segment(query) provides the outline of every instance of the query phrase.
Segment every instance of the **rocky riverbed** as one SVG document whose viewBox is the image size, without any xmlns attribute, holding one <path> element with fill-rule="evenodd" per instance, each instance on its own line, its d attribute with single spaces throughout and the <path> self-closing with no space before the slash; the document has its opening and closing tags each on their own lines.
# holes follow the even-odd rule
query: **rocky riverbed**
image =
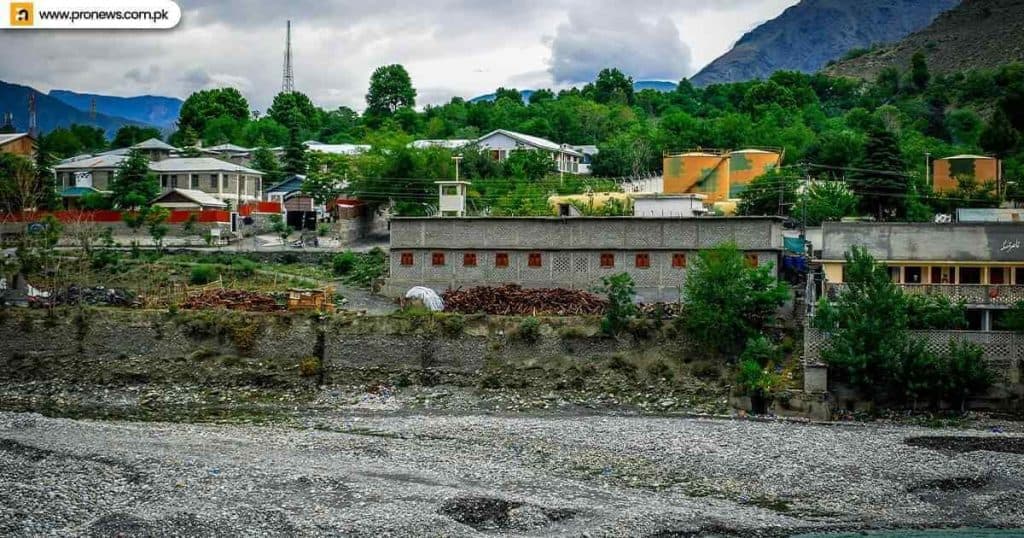
<svg viewBox="0 0 1024 538">
<path fill-rule="evenodd" d="M 189 536 L 220 535 L 473 536 L 499 534 L 538 536 L 784 536 L 816 530 L 958 526 L 1011 527 L 1024 523 L 1024 438 L 1018 434 L 873 425 L 820 425 L 779 422 L 569 414 L 399 413 L 343 411 L 307 416 L 284 425 L 188 424 L 91 421 L 51 418 L 25 413 L 0 413 L 0 534 L 7 536 Z"/>
</svg>

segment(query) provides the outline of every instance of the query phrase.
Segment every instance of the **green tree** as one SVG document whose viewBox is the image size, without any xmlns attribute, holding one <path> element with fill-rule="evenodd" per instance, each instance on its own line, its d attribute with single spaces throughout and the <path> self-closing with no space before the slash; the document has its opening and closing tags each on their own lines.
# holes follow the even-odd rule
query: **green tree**
<svg viewBox="0 0 1024 538">
<path fill-rule="evenodd" d="M 911 81 L 917 90 L 922 91 L 927 88 L 930 77 L 925 56 L 922 51 L 916 51 L 911 58 Z"/>
<path fill-rule="evenodd" d="M 632 105 L 635 99 L 633 84 L 633 79 L 616 68 L 604 68 L 598 74 L 591 90 L 595 102 L 606 104 L 619 104 Z"/>
<path fill-rule="evenodd" d="M 37 144 L 34 165 L 39 193 L 37 204 L 46 209 L 53 210 L 62 209 L 62 202 L 56 179 L 56 175 L 52 167 L 56 160 L 48 141 L 43 138 Z"/>
<path fill-rule="evenodd" d="M 899 372 L 909 344 L 907 304 L 901 291 L 892 281 L 886 267 L 878 262 L 862 247 L 854 247 L 846 256 L 844 283 L 846 287 L 834 304 L 823 298 L 812 325 L 829 335 L 828 345 L 822 353 L 823 360 L 832 367 L 843 372 L 852 383 L 868 395 L 893 388 L 894 373 Z"/>
<path fill-rule="evenodd" d="M 710 350 L 723 356 L 735 358 L 748 338 L 758 335 L 775 316 L 779 307 L 789 298 L 789 289 L 774 276 L 770 264 L 753 267 L 747 263 L 742 252 L 733 244 L 724 244 L 708 250 L 702 250 L 687 272 L 682 298 L 686 313 L 682 320 L 687 332 L 697 341 L 706 345 Z"/>
<path fill-rule="evenodd" d="M 793 206 L 797 201 L 797 190 L 801 180 L 795 175 L 786 171 L 777 169 L 757 177 L 740 194 L 736 212 L 740 215 L 787 215 L 791 213 Z"/>
<path fill-rule="evenodd" d="M 253 151 L 251 167 L 264 173 L 264 184 L 269 187 L 278 183 L 282 180 L 284 176 L 281 165 L 277 158 L 271 150 L 265 147 L 258 147 Z"/>
<path fill-rule="evenodd" d="M 208 122 L 216 118 L 226 117 L 241 122 L 245 121 L 251 116 L 248 102 L 236 88 L 219 88 L 218 89 L 202 90 L 191 94 L 182 105 L 179 113 L 178 126 L 179 132 L 189 127 L 196 133 L 204 133 Z"/>
<path fill-rule="evenodd" d="M 897 139 L 893 133 L 887 130 L 876 130 L 869 134 L 865 147 L 864 156 L 859 163 L 859 170 L 851 176 L 850 185 L 861 201 L 861 209 L 881 220 L 897 219 L 904 214 L 904 200 L 908 192 L 908 184 L 905 166 Z"/>
<path fill-rule="evenodd" d="M 300 92 L 283 92 L 276 95 L 271 106 L 267 111 L 268 116 L 281 125 L 288 126 L 297 126 L 300 132 L 312 135 L 316 134 L 321 125 L 320 112 L 308 97 Z"/>
<path fill-rule="evenodd" d="M 608 303 L 607 309 L 601 324 L 602 333 L 613 336 L 620 334 L 628 326 L 630 321 L 636 317 L 638 311 L 634 302 L 635 292 L 634 282 L 628 273 L 621 273 L 601 278 L 601 284 L 596 291 L 606 296 Z"/>
<path fill-rule="evenodd" d="M 169 227 L 166 222 L 170 216 L 170 210 L 160 206 L 154 206 L 147 208 L 144 212 L 144 220 L 150 235 L 159 251 L 163 249 L 163 241 L 169 231 Z"/>
<path fill-rule="evenodd" d="M 118 129 L 111 144 L 111 148 L 125 148 L 152 138 L 161 139 L 161 134 L 158 128 L 150 127 L 145 127 L 133 125 L 124 125 Z"/>
<path fill-rule="evenodd" d="M 806 226 L 820 226 L 822 222 L 831 221 L 838 221 L 844 217 L 855 216 L 860 202 L 857 197 L 849 188 L 845 182 L 837 181 L 812 182 L 800 199 L 803 206 L 798 208 L 806 218 Z"/>
<path fill-rule="evenodd" d="M 367 107 L 365 112 L 367 116 L 384 117 L 392 116 L 399 108 L 413 108 L 415 105 L 416 91 L 413 87 L 410 76 L 403 66 L 398 64 L 378 67 L 371 76 L 369 90 L 366 96 Z"/>
<path fill-rule="evenodd" d="M 307 154 L 305 145 L 303 143 L 297 126 L 293 126 L 289 128 L 289 140 L 284 149 L 283 162 L 283 171 L 289 175 L 305 175 L 307 168 Z"/>
<path fill-rule="evenodd" d="M 542 179 L 549 173 L 555 171 L 555 162 L 546 151 L 536 150 L 517 150 L 510 153 L 508 157 L 503 163 L 503 167 L 506 177 L 536 181 Z"/>
<path fill-rule="evenodd" d="M 352 160 L 350 156 L 344 155 L 317 153 L 311 153 L 309 163 L 309 171 L 301 187 L 302 192 L 310 195 L 319 204 L 326 204 L 342 196 L 344 185 L 349 176 L 354 173 Z"/>
<path fill-rule="evenodd" d="M 24 156 L 8 153 L 0 153 L 0 202 L 7 213 L 35 210 L 42 196 L 38 175 L 32 161 Z"/>
<path fill-rule="evenodd" d="M 135 210 L 145 205 L 159 194 L 160 187 L 155 175 L 150 172 L 148 159 L 139 150 L 131 150 L 125 160 L 118 166 L 110 185 L 112 202 L 119 208 L 127 210 Z"/>
<path fill-rule="evenodd" d="M 1000 156 L 1006 156 L 1016 147 L 1020 139 L 1019 133 L 1014 128 L 1010 122 L 1007 113 L 1000 108 L 994 111 L 989 121 L 981 133 L 979 142 L 983 148 Z"/>
<path fill-rule="evenodd" d="M 270 231 L 280 237 L 283 243 L 286 243 L 293 230 L 291 228 L 280 214 L 273 214 L 269 216 L 270 226 Z"/>
<path fill-rule="evenodd" d="M 983 126 L 982 121 L 975 112 L 967 109 L 957 109 L 948 113 L 946 117 L 946 126 L 952 138 L 953 143 L 960 145 L 971 147 L 975 147 L 979 145 L 980 137 Z"/>
</svg>

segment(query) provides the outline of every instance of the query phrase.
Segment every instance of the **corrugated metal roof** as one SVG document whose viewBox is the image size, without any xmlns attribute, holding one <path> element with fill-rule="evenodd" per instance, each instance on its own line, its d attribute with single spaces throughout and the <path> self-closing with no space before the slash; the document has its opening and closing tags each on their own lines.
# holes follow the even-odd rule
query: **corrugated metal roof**
<svg viewBox="0 0 1024 538">
<path fill-rule="evenodd" d="M 188 189 L 176 189 L 178 188 L 167 191 L 156 198 L 151 203 L 158 203 L 162 198 L 175 193 L 193 201 L 204 207 L 226 207 L 226 203 L 218 199 L 212 195 L 203 191 Z"/>
<path fill-rule="evenodd" d="M 151 162 L 149 166 L 152 171 L 160 173 L 203 172 L 222 172 L 237 173 L 263 176 L 262 172 L 247 167 L 208 157 L 199 157 L 197 158 L 172 158 Z"/>
<path fill-rule="evenodd" d="M 965 154 L 962 154 L 935 160 L 946 160 L 969 159 L 980 159 L 985 160 L 994 159 L 994 157 L 981 155 Z"/>
<path fill-rule="evenodd" d="M 28 136 L 28 133 L 10 133 L 8 134 L 0 134 L 0 145 L 9 143 L 21 138 Z"/>
<path fill-rule="evenodd" d="M 112 168 L 116 168 L 124 161 L 126 157 L 122 155 L 111 155 L 98 155 L 60 164 L 53 167 L 56 171 Z"/>
<path fill-rule="evenodd" d="M 178 149 L 156 138 L 151 138 L 131 146 L 133 149 L 152 150 L 157 149 L 162 150 L 173 151 Z"/>
<path fill-rule="evenodd" d="M 578 156 L 582 156 L 582 154 L 569 146 L 564 146 L 543 138 L 535 136 L 502 129 L 497 129 L 477 139 L 477 144 L 497 134 L 502 134 L 528 145 L 541 149 L 545 149 L 553 151 L 558 151 Z"/>
</svg>

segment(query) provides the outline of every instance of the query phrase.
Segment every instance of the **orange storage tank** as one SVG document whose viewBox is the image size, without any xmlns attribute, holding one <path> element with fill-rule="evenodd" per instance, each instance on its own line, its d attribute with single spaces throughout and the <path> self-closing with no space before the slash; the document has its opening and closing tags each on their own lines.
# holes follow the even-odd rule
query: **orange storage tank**
<svg viewBox="0 0 1024 538">
<path fill-rule="evenodd" d="M 711 152 L 698 151 L 665 155 L 663 161 L 663 191 L 670 194 L 695 193 L 706 195 L 709 202 L 714 202 L 727 197 L 729 182 L 729 176 L 728 155 Z"/>
<path fill-rule="evenodd" d="M 781 153 L 760 149 L 744 149 L 730 152 L 730 181 L 728 189 L 728 199 L 737 199 L 740 195 L 754 179 L 778 167 L 781 160 Z"/>
<path fill-rule="evenodd" d="M 958 186 L 958 178 L 965 178 L 972 177 L 978 184 L 995 183 L 999 177 L 999 160 L 992 157 L 980 155 L 957 155 L 950 157 L 937 159 L 932 162 L 932 181 L 933 191 L 941 193 L 955 190 Z"/>
</svg>

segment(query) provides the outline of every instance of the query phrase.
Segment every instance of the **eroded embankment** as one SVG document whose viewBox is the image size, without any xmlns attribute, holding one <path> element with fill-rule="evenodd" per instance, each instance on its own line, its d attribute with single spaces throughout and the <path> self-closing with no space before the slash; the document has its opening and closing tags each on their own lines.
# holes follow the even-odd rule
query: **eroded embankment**
<svg viewBox="0 0 1024 538">
<path fill-rule="evenodd" d="M 589 318 L 525 318 L 423 314 L 398 314 L 387 316 L 260 314 L 220 311 L 176 312 L 107 309 L 64 309 L 51 316 L 43 311 L 11 310 L 2 311 L 0 349 L 0 406 L 6 409 L 69 416 L 179 420 L 241 416 L 252 420 L 284 410 L 305 411 L 351 405 L 390 410 L 426 407 L 454 410 L 509 410 L 567 408 L 613 408 L 655 412 L 689 411 L 720 412 L 728 410 L 729 374 L 716 361 L 698 360 L 687 342 L 669 323 L 615 339 L 599 335 L 597 320 Z"/>
</svg>

